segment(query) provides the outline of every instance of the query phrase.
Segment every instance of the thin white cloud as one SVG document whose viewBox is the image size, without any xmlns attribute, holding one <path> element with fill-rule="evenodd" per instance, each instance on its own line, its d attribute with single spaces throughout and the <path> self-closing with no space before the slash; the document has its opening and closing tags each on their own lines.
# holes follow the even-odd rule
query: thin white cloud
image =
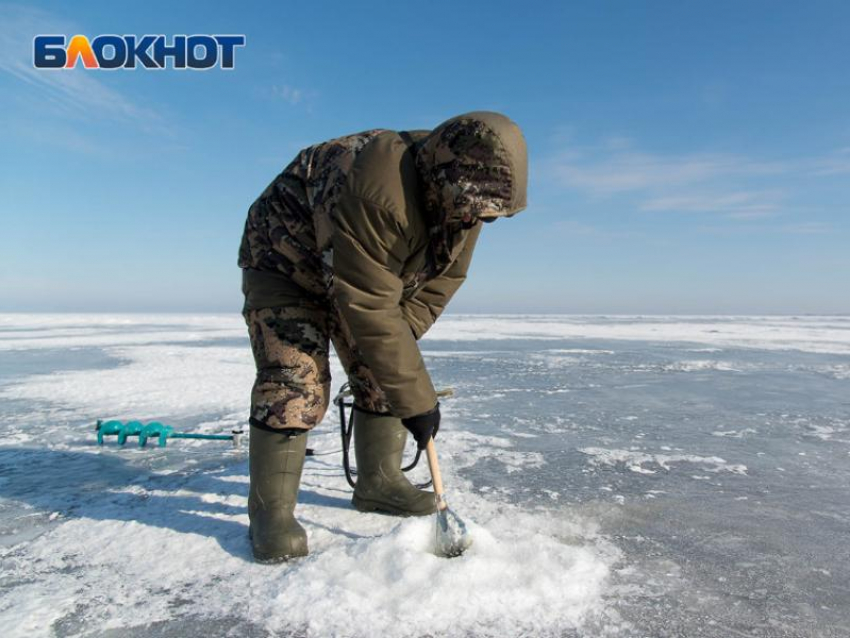
<svg viewBox="0 0 850 638">
<path fill-rule="evenodd" d="M 783 233 L 803 235 L 825 234 L 833 231 L 832 225 L 821 222 L 801 222 L 803 223 L 787 224 L 780 227 L 779 231 Z"/>
<path fill-rule="evenodd" d="M 753 220 L 781 215 L 786 211 L 783 204 L 789 199 L 789 180 L 809 176 L 829 176 L 850 173 L 850 148 L 843 148 L 822 157 L 775 161 L 766 161 L 741 155 L 717 153 L 666 154 L 642 152 L 627 138 L 616 137 L 605 140 L 595 147 L 568 146 L 566 150 L 544 163 L 544 170 L 556 184 L 598 198 L 631 196 L 634 200 L 634 209 L 638 211 L 701 214 L 713 214 L 740 221 Z"/>
<path fill-rule="evenodd" d="M 827 176 L 847 174 L 850 173 L 850 147 L 837 149 L 835 152 L 826 157 L 820 158 L 811 162 L 811 174 L 818 176 Z"/>
<path fill-rule="evenodd" d="M 280 84 L 272 84 L 257 88 L 257 94 L 264 98 L 283 102 L 293 107 L 299 107 L 307 112 L 311 112 L 318 95 L 317 91 L 284 83 Z"/>
<path fill-rule="evenodd" d="M 555 228 L 561 231 L 566 235 L 577 236 L 588 236 L 602 234 L 599 228 L 571 219 L 569 220 L 560 220 L 554 223 Z"/>
<path fill-rule="evenodd" d="M 640 204 L 639 208 L 644 211 L 667 212 L 721 213 L 737 219 L 753 219 L 767 217 L 776 214 L 780 207 L 781 194 L 774 191 L 741 191 L 722 194 L 708 193 L 662 196 L 649 199 Z"/>
<path fill-rule="evenodd" d="M 15 5 L 0 5 L 0 69 L 28 85 L 36 94 L 40 104 L 49 103 L 56 110 L 66 115 L 104 118 L 136 123 L 144 128 L 163 127 L 159 117 L 153 110 L 137 104 L 118 91 L 109 87 L 92 72 L 79 68 L 71 70 L 54 71 L 35 69 L 32 60 L 33 37 L 41 33 L 71 35 L 81 32 L 75 25 L 40 9 Z"/>
<path fill-rule="evenodd" d="M 273 96 L 279 98 L 292 105 L 298 105 L 305 97 L 304 91 L 286 84 L 281 85 L 273 85 L 271 88 L 271 92 Z"/>
<path fill-rule="evenodd" d="M 820 235 L 833 233 L 838 230 L 835 225 L 826 222 L 816 221 L 793 223 L 785 223 L 777 225 L 766 226 L 761 224 L 744 224 L 731 226 L 705 225 L 696 228 L 700 233 L 725 236 L 739 236 L 756 235 L 763 236 L 767 233 L 785 235 Z"/>
<path fill-rule="evenodd" d="M 675 186 L 691 186 L 726 176 L 765 175 L 782 173 L 787 167 L 781 163 L 769 163 L 752 161 L 738 156 L 718 154 L 662 155 L 630 151 L 622 152 L 615 151 L 606 157 L 596 158 L 580 152 L 572 151 L 550 162 L 552 173 L 565 186 L 585 190 L 597 195 L 607 195 L 629 191 L 665 190 Z"/>
</svg>

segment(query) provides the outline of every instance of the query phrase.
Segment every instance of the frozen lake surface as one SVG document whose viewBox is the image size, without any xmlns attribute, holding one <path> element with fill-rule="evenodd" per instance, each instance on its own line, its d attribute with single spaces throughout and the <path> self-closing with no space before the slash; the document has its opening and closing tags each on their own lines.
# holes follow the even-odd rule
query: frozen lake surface
<svg viewBox="0 0 850 638">
<path fill-rule="evenodd" d="M 836 637 L 850 633 L 850 317 L 710 317 L 444 316 L 420 344 L 437 387 L 453 386 L 456 396 L 443 402 L 444 422 L 437 440 L 451 505 L 469 524 L 476 543 L 461 559 L 445 560 L 428 553 L 432 521 L 356 513 L 341 469 L 335 409 L 309 438 L 319 455 L 307 459 L 297 515 L 309 532 L 310 557 L 273 568 L 252 563 L 247 539 L 247 453 L 218 442 L 174 440 L 164 449 L 95 445 L 93 428 L 96 418 L 160 420 L 191 432 L 226 433 L 245 420 L 254 371 L 243 322 L 237 315 L 18 315 L 0 315 L 0 622 L 4 636 L 329 636 Z M 345 379 L 334 361 L 334 389 Z M 424 461 L 414 476 L 425 479 Z"/>
</svg>

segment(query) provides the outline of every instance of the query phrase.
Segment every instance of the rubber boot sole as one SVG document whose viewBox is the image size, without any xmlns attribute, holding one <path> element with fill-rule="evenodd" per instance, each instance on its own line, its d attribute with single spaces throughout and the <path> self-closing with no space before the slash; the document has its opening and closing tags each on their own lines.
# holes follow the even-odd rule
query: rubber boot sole
<svg viewBox="0 0 850 638">
<path fill-rule="evenodd" d="M 405 517 L 418 516 L 426 516 L 432 514 L 436 511 L 436 503 L 431 509 L 418 512 L 393 506 L 382 502 L 366 499 L 359 497 L 355 494 L 352 498 L 352 504 L 358 511 L 366 513 L 375 512 Z"/>
<path fill-rule="evenodd" d="M 292 550 L 288 553 L 283 553 L 277 552 L 273 553 L 261 552 L 254 548 L 252 542 L 252 555 L 256 563 L 265 564 L 277 564 L 289 561 L 294 558 L 301 558 L 309 555 L 306 545 L 303 549 Z M 249 525 L 248 535 L 249 541 L 253 542 L 253 534 Z"/>
<path fill-rule="evenodd" d="M 266 555 L 258 553 L 254 551 L 252 554 L 255 562 L 259 564 L 270 565 L 285 563 L 290 561 L 292 559 L 299 558 L 309 555 L 307 554 L 297 554 L 277 556 L 275 555 Z"/>
</svg>

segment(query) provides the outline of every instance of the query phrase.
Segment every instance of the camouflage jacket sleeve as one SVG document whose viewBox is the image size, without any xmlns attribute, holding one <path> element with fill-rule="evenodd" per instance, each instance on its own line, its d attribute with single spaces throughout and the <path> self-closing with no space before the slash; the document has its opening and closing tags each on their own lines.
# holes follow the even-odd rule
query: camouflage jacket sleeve
<svg viewBox="0 0 850 638">
<path fill-rule="evenodd" d="M 390 212 L 366 200 L 352 195 L 341 199 L 339 205 L 346 210 L 338 218 L 332 235 L 334 277 L 333 292 L 359 351 L 386 396 L 394 415 L 403 418 L 429 411 L 436 405 L 437 397 L 414 336 L 402 313 L 401 298 L 403 287 L 400 274 L 408 252 L 407 240 L 399 220 Z"/>
<path fill-rule="evenodd" d="M 429 282 L 411 298 L 402 302 L 402 312 L 417 340 L 421 338 L 433 324 L 443 311 L 461 284 L 465 281 L 475 245 L 483 225 L 479 223 L 470 229 L 463 248 L 457 258 L 443 274 Z"/>
</svg>

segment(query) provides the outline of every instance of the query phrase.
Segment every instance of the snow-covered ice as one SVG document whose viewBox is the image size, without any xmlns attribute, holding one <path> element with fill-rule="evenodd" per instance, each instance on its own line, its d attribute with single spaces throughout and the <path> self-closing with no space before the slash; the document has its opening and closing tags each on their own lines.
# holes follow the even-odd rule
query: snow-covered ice
<svg viewBox="0 0 850 638">
<path fill-rule="evenodd" d="M 454 387 L 455 397 L 444 401 L 444 424 L 437 439 L 451 504 L 469 524 L 476 543 L 463 557 L 446 561 L 430 553 L 432 521 L 360 514 L 353 510 L 339 463 L 337 415 L 333 408 L 309 439 L 318 454 L 307 459 L 297 515 L 309 532 L 310 557 L 274 567 L 252 564 L 246 532 L 247 468 L 245 452 L 217 442 L 173 441 L 164 449 L 95 445 L 93 426 L 97 418 L 163 420 L 185 431 L 224 433 L 244 422 L 254 367 L 241 317 L 228 315 L 0 315 L 0 625 L 3 636 L 681 636 L 842 636 L 850 625 L 847 597 L 850 585 L 850 317 L 701 317 L 445 316 L 421 343 L 436 385 Z M 335 388 L 344 380 L 337 361 L 332 362 Z M 413 474 L 424 480 L 425 462 Z"/>
</svg>

